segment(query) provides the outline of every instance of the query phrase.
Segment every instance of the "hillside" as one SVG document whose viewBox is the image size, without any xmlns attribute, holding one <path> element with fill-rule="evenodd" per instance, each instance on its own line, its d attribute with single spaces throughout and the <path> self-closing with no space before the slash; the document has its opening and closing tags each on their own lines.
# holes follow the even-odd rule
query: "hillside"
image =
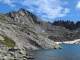
<svg viewBox="0 0 80 60">
<path fill-rule="evenodd" d="M 44 49 L 57 48 L 61 47 L 57 44 L 56 43 L 56 42 L 69 41 L 67 42 L 72 41 L 78 39 L 79 39 L 80 39 L 80 28 L 78 28 L 74 30 L 70 30 L 64 27 L 65 26 L 58 25 L 54 25 L 51 23 L 43 21 L 37 17 L 37 16 L 30 12 L 24 9 L 21 9 L 17 11 L 13 11 L 5 14 L 0 14 L 0 49 L 1 47 L 0 51 L 1 55 L 0 53 L 0 59 L 3 60 L 1 59 L 8 60 L 12 59 L 15 60 L 13 59 L 21 60 L 19 59 L 24 60 L 22 59 L 28 60 L 26 59 L 30 58 L 28 59 L 33 58 L 28 56 L 29 55 L 29 51 L 33 50 Z M 78 42 L 75 43 L 79 43 L 79 41 L 79 40 L 78 41 Z M 14 57 L 15 55 L 15 59 Z"/>
<path fill-rule="evenodd" d="M 4 14 L 0 14 L 0 49 L 1 47 L 0 52 L 0 60 L 5 59 L 3 60 L 8 60 L 12 59 L 15 60 L 13 59 L 21 60 L 19 59 L 23 60 L 23 59 L 27 60 L 28 56 L 27 58 L 26 56 L 29 50 L 45 49 L 54 48 L 56 48 L 60 46 L 56 44 L 53 40 L 49 39 L 48 39 L 47 35 L 48 37 L 48 33 L 43 26 L 41 26 L 37 20 L 39 19 L 33 14 L 28 11 L 27 11 L 23 9 L 19 9 L 21 10 L 11 12 Z M 45 25 L 45 23 L 41 23 L 44 25 Z M 13 53 L 15 52 L 16 54 Z M 14 57 L 15 55 L 15 59 Z"/>
</svg>

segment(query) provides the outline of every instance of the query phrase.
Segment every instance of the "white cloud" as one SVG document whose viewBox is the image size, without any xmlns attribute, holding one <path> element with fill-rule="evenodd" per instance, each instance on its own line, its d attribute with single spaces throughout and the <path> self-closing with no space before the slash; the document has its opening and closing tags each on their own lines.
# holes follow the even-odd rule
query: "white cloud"
<svg viewBox="0 0 80 60">
<path fill-rule="evenodd" d="M 58 16 L 62 17 L 66 16 L 66 14 L 70 12 L 70 9 L 69 8 L 65 8 L 62 14 Z"/>
<path fill-rule="evenodd" d="M 43 18 L 45 17 L 46 18 L 50 19 L 54 19 L 58 17 L 62 17 L 67 15 L 66 14 L 70 12 L 70 9 L 62 6 L 64 6 L 63 3 L 65 3 L 60 0 L 32 0 L 34 1 L 30 0 L 25 0 L 22 4 L 25 6 L 29 7 L 29 10 L 33 11 L 31 12 L 35 12 L 35 13 Z M 35 7 L 34 8 L 34 6 L 35 6 Z M 46 15 L 43 15 L 44 14 Z"/>
<path fill-rule="evenodd" d="M 14 2 L 16 1 L 14 0 L 15 1 L 11 0 L 0 0 L 0 2 L 9 6 L 14 7 L 15 6 Z"/>
<path fill-rule="evenodd" d="M 26 8 L 39 16 L 44 19 L 54 19 L 58 17 L 63 17 L 67 15 L 70 11 L 70 9 L 66 7 L 63 6 L 66 4 L 68 4 L 68 2 L 64 1 L 66 2 L 62 2 L 62 0 L 0 0 L 0 2 L 1 2 L 8 5 L 12 7 L 16 7 L 17 5 L 15 4 L 21 4 L 21 5 L 26 7 Z"/>
<path fill-rule="evenodd" d="M 76 6 L 76 8 L 80 9 L 80 1 L 79 1 Z"/>
</svg>

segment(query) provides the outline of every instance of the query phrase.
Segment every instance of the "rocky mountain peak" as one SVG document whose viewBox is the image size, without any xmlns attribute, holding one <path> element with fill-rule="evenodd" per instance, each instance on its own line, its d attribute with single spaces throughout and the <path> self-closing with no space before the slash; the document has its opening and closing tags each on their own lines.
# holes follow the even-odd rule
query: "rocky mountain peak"
<svg viewBox="0 0 80 60">
<path fill-rule="evenodd" d="M 35 24 L 33 23 L 37 21 L 37 19 L 36 15 L 32 13 L 25 9 L 22 8 L 17 11 L 13 11 L 6 14 L 9 18 L 8 21 L 11 22 L 15 23 L 24 24 L 30 25 Z"/>
<path fill-rule="evenodd" d="M 15 18 L 16 16 L 20 17 L 18 16 L 26 16 L 28 14 L 26 10 L 21 8 L 22 9 L 20 9 L 17 11 L 13 11 L 6 14 L 7 15 L 12 18 Z"/>
<path fill-rule="evenodd" d="M 14 52 L 18 55 L 13 54 L 12 58 L 14 58 L 15 55 L 16 58 L 16 59 L 19 58 L 19 60 L 25 60 L 23 59 L 27 56 L 25 55 L 27 54 L 23 54 L 27 52 L 27 50 L 31 50 L 44 49 L 55 48 L 59 48 L 60 46 L 60 45 L 55 43 L 55 41 L 66 41 L 75 39 L 79 39 L 80 37 L 80 29 L 76 30 L 76 33 L 75 31 L 71 31 L 63 27 L 59 26 L 54 26 L 50 23 L 41 21 L 38 22 L 37 20 L 40 20 L 37 16 L 27 10 L 20 8 L 22 9 L 17 10 L 19 11 L 14 11 L 10 12 L 5 15 L 0 15 L 0 46 L 3 46 L 4 46 L 5 48 L 4 50 L 3 47 L 2 48 L 1 50 L 0 48 L 0 52 L 1 51 L 6 51 L 5 55 L 3 52 L 0 54 L 1 57 L 0 58 L 2 57 L 2 59 L 0 59 L 1 60 L 5 60 L 3 58 L 3 56 L 7 55 L 7 57 L 10 57 L 8 52 L 13 53 L 10 51 L 13 50 L 11 51 L 16 50 L 18 50 Z M 5 50 L 6 48 L 7 46 L 8 48 L 9 46 L 8 50 L 9 51 Z M 9 58 L 6 60 L 14 60 L 14 59 L 9 59 Z M 27 60 L 27 58 L 25 59 L 26 60 Z M 24 56 L 25 56 L 24 58 L 23 56 Z"/>
</svg>

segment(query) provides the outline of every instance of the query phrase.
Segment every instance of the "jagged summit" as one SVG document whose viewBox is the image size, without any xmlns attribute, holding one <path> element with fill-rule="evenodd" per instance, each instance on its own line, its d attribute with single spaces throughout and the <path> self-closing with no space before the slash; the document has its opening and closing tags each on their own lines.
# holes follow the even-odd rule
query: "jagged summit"
<svg viewBox="0 0 80 60">
<path fill-rule="evenodd" d="M 18 48 L 22 48 L 26 47 L 24 48 L 35 50 L 33 49 L 47 48 L 54 48 L 55 46 L 55 44 L 53 40 L 48 39 L 47 35 L 48 37 L 48 33 L 46 32 L 44 27 L 45 27 L 46 27 L 45 24 L 42 23 L 40 26 L 38 23 L 37 25 L 37 20 L 38 20 L 37 16 L 30 12 L 24 9 L 19 9 L 18 11 L 14 11 L 10 12 L 5 15 L 4 14 L 5 20 L 1 19 L 0 20 L 0 34 L 3 35 L 4 35 L 11 38 L 15 43 L 15 47 L 16 45 Z M 43 28 L 41 25 L 45 25 L 44 26 Z M 3 18 L 2 15 L 1 17 Z M 5 22 L 2 22 L 3 21 Z"/>
<path fill-rule="evenodd" d="M 32 13 L 25 9 L 22 8 L 17 11 L 13 11 L 6 13 L 6 15 L 12 18 L 15 18 L 16 16 L 20 17 L 18 16 L 31 16 L 31 17 L 36 15 Z"/>
<path fill-rule="evenodd" d="M 75 31 L 71 31 L 61 26 L 54 26 L 49 23 L 44 21 L 44 22 L 42 21 L 38 22 L 38 20 L 40 20 L 37 16 L 30 12 L 24 9 L 21 9 L 17 11 L 10 12 L 4 15 L 1 14 L 0 17 L 0 46 L 4 46 L 3 45 L 10 48 L 7 48 L 11 50 L 12 48 L 14 49 L 16 48 L 22 50 L 26 49 L 27 50 L 32 50 L 41 49 L 56 48 L 60 47 L 59 45 L 54 42 L 57 41 L 66 41 L 75 39 L 79 39 L 80 37 L 80 29 L 76 30 L 76 33 Z M 18 57 L 20 57 L 20 55 L 16 55 L 18 56 L 15 58 L 19 58 L 19 59 L 19 60 L 21 59 L 21 60 L 23 60 L 23 58 L 23 57 L 22 58 L 22 59 L 21 58 Z M 23 51 L 24 53 L 26 52 L 24 51 Z M 24 54 L 25 56 L 27 55 L 25 54 Z M 18 54 L 20 53 L 16 53 Z M 22 55 L 21 55 L 21 56 L 24 56 Z M 7 60 L 9 60 L 8 58 Z"/>
<path fill-rule="evenodd" d="M 29 17 L 27 18 L 32 18 L 33 21 L 37 23 L 39 23 L 41 19 L 38 17 L 33 13 L 25 9 L 21 8 L 20 9 L 16 11 L 12 11 L 5 14 L 7 16 L 13 19 L 21 17 L 21 16 L 24 17 L 26 16 L 26 18 Z"/>
<path fill-rule="evenodd" d="M 36 15 L 32 13 L 25 9 L 22 8 L 17 11 L 15 11 L 9 12 L 5 14 L 8 18 L 9 23 L 10 22 L 23 24 L 31 25 L 35 23 L 35 21 L 36 23 L 38 19 Z"/>
<path fill-rule="evenodd" d="M 21 9 L 17 11 L 13 11 L 6 14 L 8 16 L 12 18 L 12 19 L 17 18 L 20 16 L 24 16 L 28 14 L 25 12 L 28 12 L 23 9 Z"/>
<path fill-rule="evenodd" d="M 0 18 L 0 33 L 1 35 L 5 35 L 9 37 L 13 40 L 14 40 L 18 47 L 27 47 L 25 48 L 30 49 L 45 48 L 53 48 L 55 44 L 54 41 L 59 41 L 63 40 L 64 41 L 68 40 L 72 40 L 74 39 L 70 37 L 67 37 L 69 36 L 67 35 L 72 33 L 72 35 L 69 35 L 72 36 L 73 34 L 73 37 L 75 36 L 75 40 L 76 38 L 80 38 L 80 37 L 75 35 L 75 34 L 77 34 L 77 32 L 73 32 L 72 30 L 72 32 L 67 29 L 63 27 L 59 26 L 53 26 L 49 23 L 44 21 L 45 22 L 41 21 L 38 25 L 37 22 L 37 20 L 39 20 L 37 17 L 37 16 L 30 12 L 24 9 L 19 9 L 18 11 L 10 12 L 5 15 L 5 17 L 1 15 Z M 5 22 L 2 22 L 3 21 Z"/>
</svg>

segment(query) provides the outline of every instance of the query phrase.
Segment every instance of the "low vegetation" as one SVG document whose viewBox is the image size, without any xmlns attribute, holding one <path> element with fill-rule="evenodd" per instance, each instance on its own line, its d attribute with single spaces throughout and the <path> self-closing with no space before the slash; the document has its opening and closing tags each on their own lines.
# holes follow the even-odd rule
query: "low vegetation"
<svg viewBox="0 0 80 60">
<path fill-rule="evenodd" d="M 0 21 L 6 20 L 4 15 L 0 15 Z"/>
<path fill-rule="evenodd" d="M 1 35 L 4 39 L 5 40 L 0 40 L 0 43 L 4 44 L 6 47 L 11 47 L 12 49 L 15 45 L 15 42 L 11 39 L 6 36 Z"/>
</svg>

